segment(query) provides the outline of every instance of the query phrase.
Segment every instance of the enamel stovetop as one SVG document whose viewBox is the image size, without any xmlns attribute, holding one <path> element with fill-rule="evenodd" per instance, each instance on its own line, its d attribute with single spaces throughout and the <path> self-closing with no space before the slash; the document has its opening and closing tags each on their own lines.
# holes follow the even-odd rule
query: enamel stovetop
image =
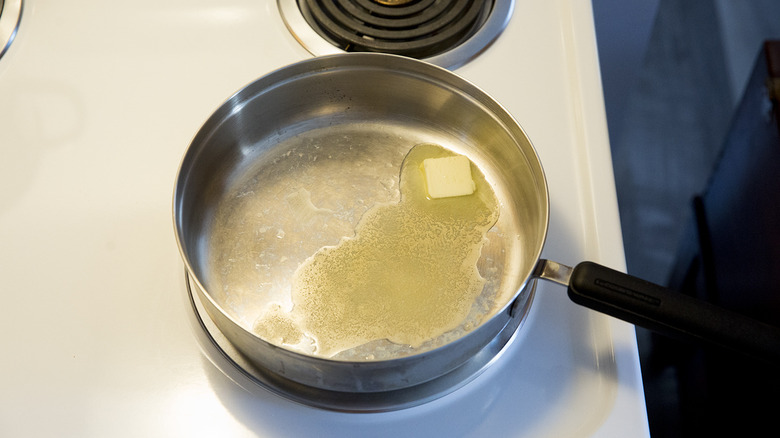
<svg viewBox="0 0 780 438">
<path fill-rule="evenodd" d="M 274 2 L 267 0 L 140 0 L 133 2 L 26 0 L 16 40 L 0 61 L 0 260 L 2 308 L 0 348 L 0 436 L 426 436 L 648 436 L 634 327 L 570 304 L 562 287 L 541 283 L 529 318 L 513 343 L 486 372 L 456 392 L 419 407 L 382 414 L 344 414 L 302 407 L 263 390 L 244 390 L 219 371 L 201 351 L 191 323 L 182 265 L 176 248 L 171 217 L 171 195 L 178 162 L 196 130 L 220 103 L 244 84 L 277 67 L 311 56 L 287 33 Z M 584 0 L 518 0 L 511 22 L 496 43 L 474 61 L 456 70 L 502 102 L 528 131 L 546 168 L 552 200 L 550 234 L 544 256 L 569 264 L 589 258 L 620 269 L 624 266 L 590 5 Z"/>
</svg>

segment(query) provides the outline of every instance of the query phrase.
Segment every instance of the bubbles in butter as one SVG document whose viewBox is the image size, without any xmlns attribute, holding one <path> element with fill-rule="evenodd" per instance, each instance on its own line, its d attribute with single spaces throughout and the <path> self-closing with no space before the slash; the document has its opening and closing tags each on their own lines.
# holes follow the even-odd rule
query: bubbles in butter
<svg viewBox="0 0 780 438">
<path fill-rule="evenodd" d="M 357 225 L 354 236 L 342 239 L 337 246 L 323 247 L 300 265 L 292 281 L 292 310 L 288 313 L 273 309 L 255 323 L 255 331 L 267 340 L 288 345 L 313 343 L 313 354 L 325 357 L 380 339 L 414 347 L 456 328 L 463 322 L 483 288 L 485 280 L 480 276 L 477 265 L 485 235 L 498 219 L 499 205 L 495 194 L 479 169 L 471 163 L 476 189 L 472 195 L 435 199 L 427 199 L 422 164 L 425 159 L 451 156 L 455 154 L 435 144 L 423 144 L 413 147 L 402 164 L 400 179 L 400 202 L 378 205 L 367 211 Z"/>
</svg>

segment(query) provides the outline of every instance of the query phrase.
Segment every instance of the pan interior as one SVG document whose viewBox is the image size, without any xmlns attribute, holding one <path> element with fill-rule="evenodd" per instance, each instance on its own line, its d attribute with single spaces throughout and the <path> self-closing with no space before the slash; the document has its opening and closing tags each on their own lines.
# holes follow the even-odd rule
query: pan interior
<svg viewBox="0 0 780 438">
<path fill-rule="evenodd" d="M 336 355 L 335 360 L 384 360 L 428 351 L 463 337 L 493 315 L 505 309 L 522 288 L 538 256 L 545 235 L 547 216 L 546 189 L 538 160 L 527 138 L 500 107 L 451 73 L 432 70 L 438 77 L 396 69 L 348 65 L 294 76 L 294 80 L 260 82 L 247 87 L 216 113 L 196 138 L 185 160 L 180 174 L 181 210 L 190 214 L 177 216 L 180 240 L 190 268 L 217 307 L 244 329 L 251 331 L 256 321 L 271 309 L 291 310 L 291 281 L 300 264 L 323 247 L 336 245 L 343 237 L 352 237 L 363 214 L 377 204 L 399 202 L 399 172 L 405 156 L 414 145 L 431 142 L 468 157 L 486 176 L 501 203 L 498 223 L 488 232 L 477 266 L 486 286 L 461 326 L 416 348 L 379 339 Z M 314 352 L 304 339 L 296 344 L 282 342 L 278 346 L 308 355 Z"/>
</svg>

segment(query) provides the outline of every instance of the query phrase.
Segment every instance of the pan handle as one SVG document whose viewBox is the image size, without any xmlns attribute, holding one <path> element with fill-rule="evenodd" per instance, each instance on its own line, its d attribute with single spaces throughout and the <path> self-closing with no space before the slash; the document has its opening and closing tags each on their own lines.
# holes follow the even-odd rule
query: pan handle
<svg viewBox="0 0 780 438">
<path fill-rule="evenodd" d="M 692 297 L 591 262 L 583 262 L 572 268 L 546 260 L 540 260 L 535 271 L 536 276 L 567 285 L 569 297 L 573 302 L 631 323 L 669 336 L 696 342 L 702 341 L 780 364 L 780 328 L 770 325 Z"/>
</svg>

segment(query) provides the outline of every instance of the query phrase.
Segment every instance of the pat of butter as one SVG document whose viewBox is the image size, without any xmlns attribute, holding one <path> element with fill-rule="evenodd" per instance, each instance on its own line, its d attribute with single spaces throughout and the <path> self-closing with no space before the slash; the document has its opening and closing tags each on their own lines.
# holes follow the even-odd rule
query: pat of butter
<svg viewBox="0 0 780 438">
<path fill-rule="evenodd" d="M 470 162 L 468 158 L 464 156 L 449 156 L 451 157 L 433 158 L 425 159 L 423 162 L 426 186 L 428 194 L 431 198 L 439 198 L 460 196 L 473 194 L 475 188 L 475 184 L 472 178 L 471 173 Z"/>
</svg>

